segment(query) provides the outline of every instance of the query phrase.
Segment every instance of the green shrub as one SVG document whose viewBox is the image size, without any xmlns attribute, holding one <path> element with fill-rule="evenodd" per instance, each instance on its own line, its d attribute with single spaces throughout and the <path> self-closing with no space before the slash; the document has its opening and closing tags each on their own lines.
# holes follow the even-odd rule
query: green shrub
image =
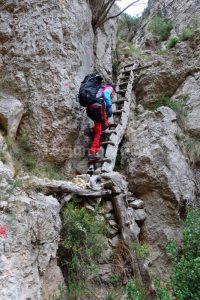
<svg viewBox="0 0 200 300">
<path fill-rule="evenodd" d="M 166 285 L 162 282 L 156 277 L 154 275 L 153 282 L 155 287 L 156 293 L 156 300 L 172 300 L 172 298 L 168 290 L 167 289 Z"/>
<path fill-rule="evenodd" d="M 67 286 L 63 285 L 59 287 L 58 295 L 57 296 L 53 296 L 53 300 L 69 300 L 86 299 L 92 299 L 90 298 L 91 294 L 91 290 L 87 288 L 86 283 L 82 281 L 78 281 L 72 282 L 74 281 L 69 281 Z"/>
<path fill-rule="evenodd" d="M 168 42 L 167 47 L 169 49 L 173 48 L 178 42 L 179 44 L 179 39 L 176 37 L 171 37 Z"/>
<path fill-rule="evenodd" d="M 184 224 L 184 228 L 183 232 L 182 237 L 183 246 L 180 255 L 174 246 L 168 246 L 168 252 L 173 260 L 174 262 L 174 268 L 173 272 L 171 276 L 171 287 L 174 293 L 177 300 L 196 300 L 200 299 L 200 244 L 200 211 L 197 209 L 193 209 L 189 211 L 189 212 Z"/>
<path fill-rule="evenodd" d="M 187 28 L 180 34 L 179 39 L 180 37 L 180 41 L 185 41 L 191 38 L 195 35 L 195 28 Z"/>
<path fill-rule="evenodd" d="M 64 180 L 67 177 L 63 170 L 61 165 L 55 163 L 45 162 L 39 162 L 36 157 L 37 157 L 36 153 L 34 152 L 33 147 L 31 143 L 28 138 L 28 134 L 23 134 L 23 135 L 19 137 L 16 143 L 9 137 L 7 136 L 6 135 L 5 140 L 7 144 L 15 163 L 15 169 L 20 173 L 22 170 L 37 176 L 43 177 L 47 177 L 50 179 Z"/>
<path fill-rule="evenodd" d="M 177 115 L 182 116 L 186 116 L 186 112 L 185 107 L 182 102 L 175 101 L 168 97 L 164 96 L 163 96 L 158 99 L 158 100 L 153 103 L 152 103 L 145 105 L 145 109 L 146 108 L 153 111 L 162 106 L 165 106 L 171 108 Z"/>
<path fill-rule="evenodd" d="M 170 32 L 173 27 L 172 22 L 166 19 L 162 18 L 159 16 L 155 16 L 151 21 L 148 27 L 148 28 L 154 37 L 158 39 L 159 41 L 163 41 L 167 40 L 170 35 Z"/>
<path fill-rule="evenodd" d="M 0 153 L 0 159 L 4 165 L 5 164 L 9 161 L 8 160 L 7 157 L 6 152 L 1 150 Z"/>
<path fill-rule="evenodd" d="M 119 300 L 124 299 L 124 292 L 122 287 L 121 286 L 119 287 L 112 288 L 108 290 L 106 295 L 105 300 Z"/>
<path fill-rule="evenodd" d="M 113 274 L 110 279 L 110 283 L 114 285 L 115 286 L 117 286 L 119 284 L 121 280 L 121 276 L 118 274 Z"/>
<path fill-rule="evenodd" d="M 196 162 L 200 161 L 200 139 L 194 138 L 189 138 L 186 143 L 186 150 L 189 156 L 192 163 L 196 163 Z"/>
<path fill-rule="evenodd" d="M 134 251 L 135 251 L 137 257 L 141 259 L 144 259 L 148 257 L 150 253 L 148 246 L 146 244 L 142 244 L 132 243 L 130 246 L 130 248 Z"/>
<path fill-rule="evenodd" d="M 62 215 L 63 226 L 61 232 L 62 241 L 61 245 L 62 261 L 62 268 L 64 268 L 67 273 L 67 280 L 73 282 L 77 280 L 87 280 L 88 276 L 94 275 L 96 271 L 97 259 L 100 255 L 104 247 L 104 243 L 105 223 L 95 218 L 95 214 L 88 213 L 86 209 L 77 207 L 75 204 L 68 204 Z"/>
<path fill-rule="evenodd" d="M 127 300 L 144 300 L 146 299 L 145 295 L 146 297 L 144 290 L 137 282 L 133 281 L 129 281 L 128 284 L 127 284 L 125 289 L 127 297 Z"/>
</svg>

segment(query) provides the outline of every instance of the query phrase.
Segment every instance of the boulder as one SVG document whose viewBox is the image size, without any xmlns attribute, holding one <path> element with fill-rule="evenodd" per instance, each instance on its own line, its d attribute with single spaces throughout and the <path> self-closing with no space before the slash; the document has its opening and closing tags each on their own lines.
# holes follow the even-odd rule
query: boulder
<svg viewBox="0 0 200 300">
<path fill-rule="evenodd" d="M 122 150 L 126 174 L 128 175 L 129 187 L 132 192 L 136 192 L 143 200 L 142 196 L 152 190 L 157 190 L 164 198 L 177 203 L 183 202 L 188 203 L 195 203 L 196 199 L 196 189 L 194 177 L 186 158 L 180 148 L 175 136 L 177 132 L 181 132 L 176 120 L 176 115 L 169 107 L 160 107 L 155 113 L 147 111 L 138 118 L 138 120 L 134 120 L 129 124 L 126 135 L 127 140 Z"/>
<path fill-rule="evenodd" d="M 8 200 L 10 210 L 6 210 L 0 217 L 0 224 L 5 228 L 5 232 L 4 236 L 0 238 L 0 263 L 1 267 L 0 280 L 1 300 L 31 299 L 49 299 L 48 295 L 56 293 L 59 287 L 63 282 L 62 276 L 57 264 L 56 258 L 58 246 L 61 223 L 59 215 L 60 206 L 57 200 L 51 196 L 46 196 L 35 193 L 30 193 L 28 195 L 22 191 L 16 191 Z M 46 283 L 50 275 L 52 280 L 50 285 Z M 47 296 L 42 298 L 42 294 Z"/>
<path fill-rule="evenodd" d="M 139 199 L 135 199 L 137 200 L 134 200 L 130 202 L 128 201 L 129 202 L 129 206 L 135 209 L 138 209 L 143 208 L 144 204 L 145 203 L 141 200 Z"/>
<path fill-rule="evenodd" d="M 177 101 L 181 101 L 186 105 L 187 113 L 184 120 L 185 121 L 186 129 L 191 136 L 200 138 L 200 118 L 199 120 L 200 112 L 200 72 L 198 72 L 192 75 L 188 75 L 183 83 L 181 84 L 172 98 L 173 99 Z"/>
<path fill-rule="evenodd" d="M 147 217 L 144 209 L 136 209 L 138 210 L 134 210 L 134 212 L 135 220 L 139 222 L 142 221 L 144 221 L 146 218 Z"/>
<path fill-rule="evenodd" d="M 19 100 L 18 100 L 14 97 L 6 94 L 0 93 L 0 125 L 11 138 L 15 138 L 17 130 L 21 120 L 24 110 L 23 106 Z"/>
<path fill-rule="evenodd" d="M 99 211 L 100 214 L 107 214 L 111 212 L 112 210 L 113 212 L 113 205 L 111 201 L 105 201 Z"/>
<path fill-rule="evenodd" d="M 113 238 L 108 240 L 109 245 L 110 245 L 114 248 L 116 248 L 120 241 L 120 236 L 118 235 L 114 236 Z"/>
</svg>

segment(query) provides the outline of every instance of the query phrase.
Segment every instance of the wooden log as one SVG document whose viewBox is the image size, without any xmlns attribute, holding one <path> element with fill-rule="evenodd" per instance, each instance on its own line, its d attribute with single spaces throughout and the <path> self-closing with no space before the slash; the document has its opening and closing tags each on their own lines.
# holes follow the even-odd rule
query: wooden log
<svg viewBox="0 0 200 300">
<path fill-rule="evenodd" d="M 138 258 L 136 253 L 131 248 L 132 243 L 140 244 L 139 243 L 138 237 L 134 231 L 134 226 L 132 226 L 131 221 L 128 216 L 127 211 L 126 194 L 119 194 L 121 195 L 116 195 L 113 199 L 113 203 L 114 211 L 117 222 L 119 225 L 120 231 L 125 244 L 128 248 L 130 252 L 129 253 L 131 257 L 132 261 L 132 269 L 134 273 L 135 279 L 142 283 L 145 287 L 148 292 L 147 299 L 151 300 L 155 299 L 155 291 L 153 287 L 152 281 L 147 268 L 145 267 L 144 262 L 142 259 Z"/>
<path fill-rule="evenodd" d="M 119 226 L 122 237 L 125 244 L 130 249 L 130 246 L 133 242 L 138 243 L 138 238 L 135 234 L 131 229 L 130 225 L 131 225 L 130 221 L 127 216 L 127 208 L 125 205 L 125 199 L 126 195 L 125 194 L 121 194 L 114 197 L 112 202 L 113 202 L 114 211 L 115 217 Z M 132 268 L 134 272 L 135 278 L 141 282 L 142 282 L 142 279 L 140 275 L 140 272 L 134 252 L 130 250 L 130 253 L 132 260 Z"/>
<path fill-rule="evenodd" d="M 32 177 L 27 180 L 26 184 L 32 188 L 39 189 L 43 190 L 49 193 L 53 192 L 72 193 L 77 195 L 95 197 L 110 195 L 113 191 L 106 189 L 102 189 L 97 191 L 93 191 L 87 188 L 88 187 L 83 188 L 72 182 L 68 181 L 54 180 L 50 180 L 46 178 L 42 179 L 37 177 Z"/>
</svg>

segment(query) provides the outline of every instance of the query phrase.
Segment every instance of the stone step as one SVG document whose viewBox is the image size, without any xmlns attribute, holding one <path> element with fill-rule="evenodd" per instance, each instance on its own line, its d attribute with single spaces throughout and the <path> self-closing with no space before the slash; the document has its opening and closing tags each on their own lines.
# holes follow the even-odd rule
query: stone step
<svg viewBox="0 0 200 300">
<path fill-rule="evenodd" d="M 127 199 L 129 203 L 129 206 L 135 209 L 138 209 L 143 208 L 144 204 L 145 203 L 141 200 L 139 199 L 129 198 Z M 135 200 L 132 200 L 133 199 Z"/>
</svg>

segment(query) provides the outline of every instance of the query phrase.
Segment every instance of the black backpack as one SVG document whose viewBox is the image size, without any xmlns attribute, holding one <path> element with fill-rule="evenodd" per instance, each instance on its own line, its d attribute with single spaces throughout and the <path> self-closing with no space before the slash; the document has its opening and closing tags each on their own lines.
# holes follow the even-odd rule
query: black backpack
<svg viewBox="0 0 200 300">
<path fill-rule="evenodd" d="M 93 73 L 86 76 L 81 84 L 79 91 L 78 98 L 78 100 L 81 106 L 86 107 L 87 107 L 93 103 L 97 102 L 96 94 L 101 86 L 101 83 L 103 79 L 100 75 Z"/>
</svg>

